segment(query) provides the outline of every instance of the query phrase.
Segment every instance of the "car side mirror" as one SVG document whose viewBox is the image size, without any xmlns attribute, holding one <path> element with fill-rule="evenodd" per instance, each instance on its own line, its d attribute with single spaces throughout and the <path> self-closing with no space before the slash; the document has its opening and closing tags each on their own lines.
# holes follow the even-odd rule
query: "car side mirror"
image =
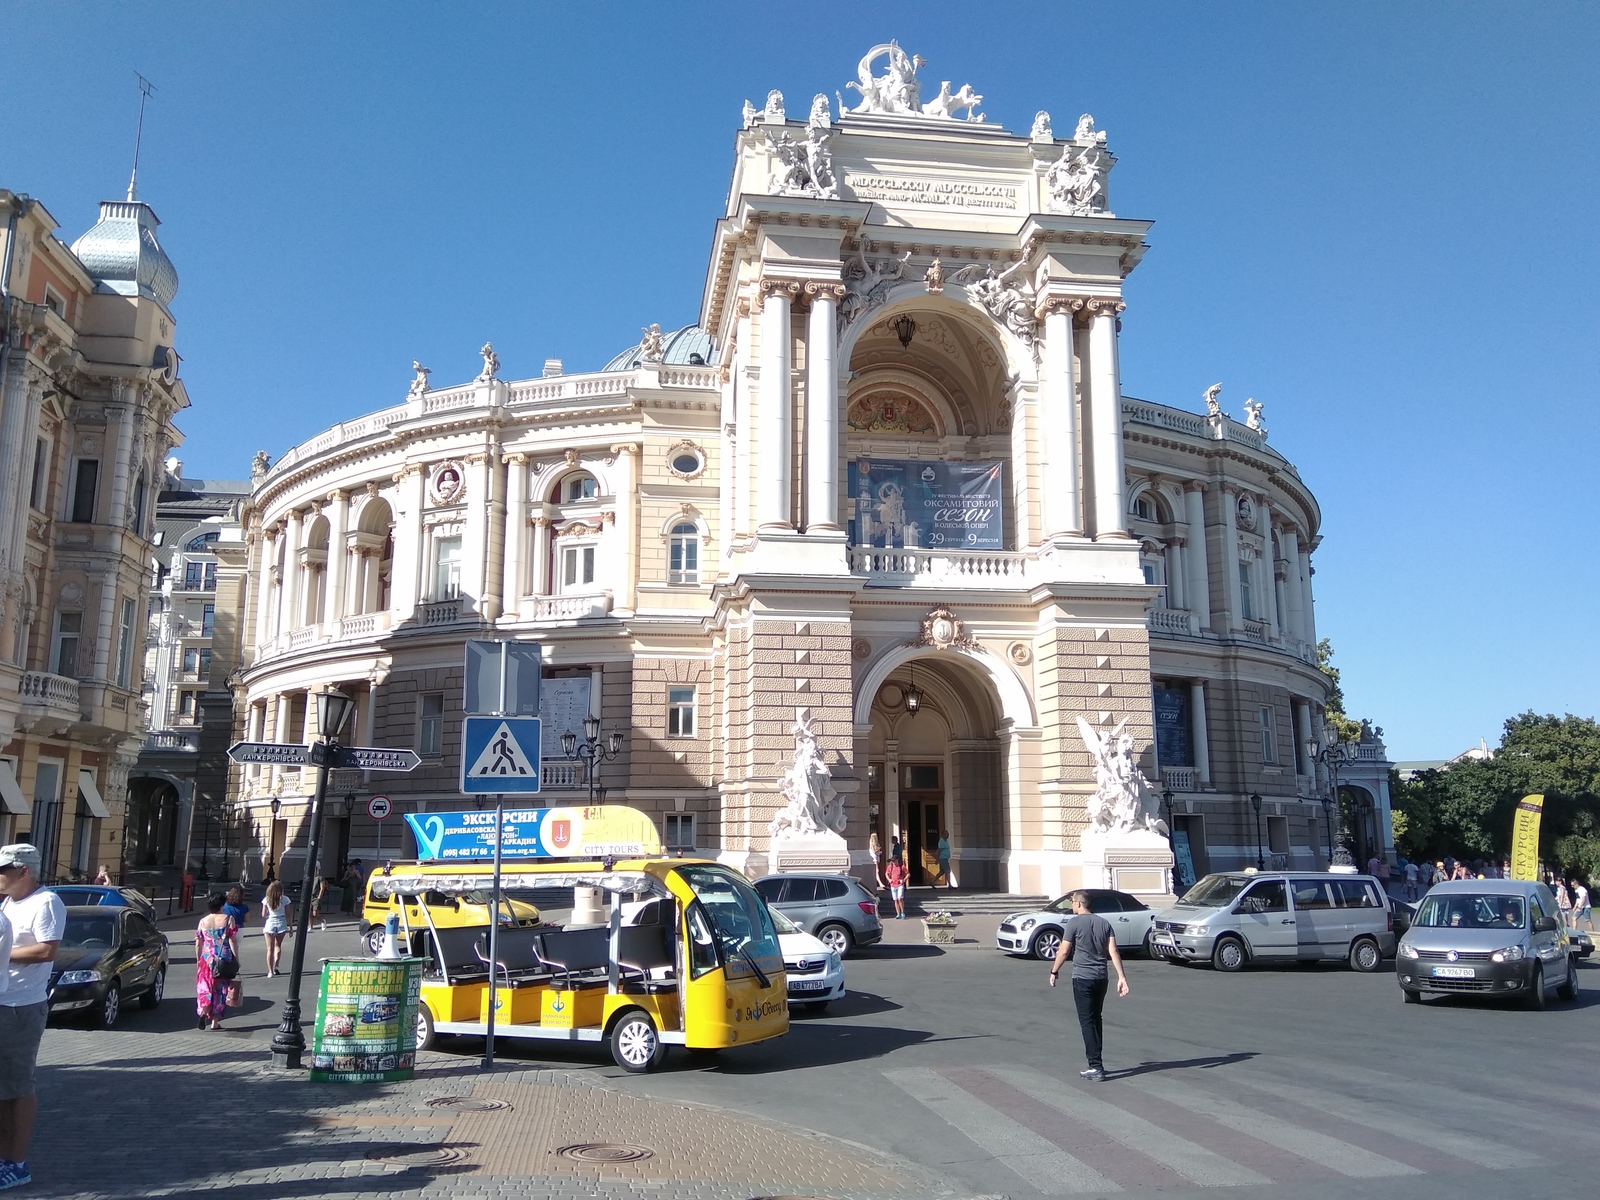
<svg viewBox="0 0 1600 1200">
<path fill-rule="evenodd" d="M 134 937 L 127 940 L 124 944 L 124 949 L 132 949 L 141 948 L 147 944 L 145 938 L 141 937 Z"/>
<path fill-rule="evenodd" d="M 1554 917 L 1541 917 L 1534 920 L 1532 927 L 1532 931 L 1536 933 L 1554 932 L 1557 928 L 1557 923 Z"/>
</svg>

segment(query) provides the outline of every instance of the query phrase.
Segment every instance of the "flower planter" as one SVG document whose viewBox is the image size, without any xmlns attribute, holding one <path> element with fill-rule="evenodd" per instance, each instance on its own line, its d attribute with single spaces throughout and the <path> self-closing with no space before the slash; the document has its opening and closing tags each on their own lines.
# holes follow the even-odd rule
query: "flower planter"
<svg viewBox="0 0 1600 1200">
<path fill-rule="evenodd" d="M 956 929 L 956 924 L 953 920 L 947 921 L 940 921 L 925 919 L 923 923 L 925 942 L 931 944 L 948 944 L 954 941 Z"/>
</svg>

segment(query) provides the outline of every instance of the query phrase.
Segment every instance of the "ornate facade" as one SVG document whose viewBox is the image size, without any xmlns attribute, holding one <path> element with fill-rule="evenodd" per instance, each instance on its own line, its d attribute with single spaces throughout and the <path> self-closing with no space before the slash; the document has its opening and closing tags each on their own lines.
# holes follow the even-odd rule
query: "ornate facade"
<svg viewBox="0 0 1600 1200">
<path fill-rule="evenodd" d="M 503 381 L 489 346 L 476 380 L 435 389 L 423 367 L 394 407 L 350 420 L 287 452 L 258 483 L 247 517 L 236 736 L 278 741 L 310 738 L 308 694 L 335 684 L 359 697 L 353 741 L 418 748 L 425 766 L 411 776 L 336 779 L 328 845 L 371 861 L 377 832 L 354 799 L 381 789 L 404 811 L 466 804 L 456 791 L 463 639 L 496 635 L 542 642 L 547 665 L 545 786 L 553 804 L 581 797 L 584 779 L 560 754 L 559 735 L 591 712 L 626 742 L 596 781 L 606 797 L 657 814 L 666 841 L 760 872 L 798 722 L 812 729 L 841 804 L 853 860 L 865 864 L 869 831 L 929 849 L 948 828 L 960 885 L 1051 893 L 1076 884 L 1095 773 L 1076 719 L 1104 733 L 1125 722 L 1145 773 L 1170 792 L 1170 822 L 1196 870 L 1254 861 L 1261 850 L 1307 866 L 1320 855 L 1320 781 L 1303 745 L 1320 722 L 1327 682 L 1315 666 L 1311 562 L 1321 514 L 1291 463 L 1269 446 L 1257 407 L 1247 422 L 1187 411 L 1122 395 L 1117 362 L 1123 280 L 1140 264 L 1150 224 L 1107 211 L 1111 152 L 1087 115 L 1061 140 L 1042 112 L 1026 136 L 983 121 L 970 85 L 924 102 L 914 60 L 890 43 L 862 60 L 857 109 L 837 115 L 823 94 L 794 122 L 777 92 L 746 110 L 696 326 L 667 335 L 654 328 L 601 372 Z M 230 793 L 250 810 L 262 852 L 297 875 L 310 772 L 238 767 Z M 391 823 L 386 854 L 407 848 Z"/>
<path fill-rule="evenodd" d="M 140 675 L 154 503 L 165 454 L 181 439 L 171 420 L 189 402 L 178 369 L 171 304 L 179 280 L 156 238 L 157 217 L 130 189 L 127 201 L 102 202 L 99 222 L 69 248 L 55 237 L 56 222 L 38 201 L 0 189 L 0 298 L 4 304 L 0 365 L 0 798 L 0 840 L 33 840 L 44 851 L 44 878 L 90 877 L 103 865 L 120 872 L 127 779 L 144 736 Z"/>
</svg>

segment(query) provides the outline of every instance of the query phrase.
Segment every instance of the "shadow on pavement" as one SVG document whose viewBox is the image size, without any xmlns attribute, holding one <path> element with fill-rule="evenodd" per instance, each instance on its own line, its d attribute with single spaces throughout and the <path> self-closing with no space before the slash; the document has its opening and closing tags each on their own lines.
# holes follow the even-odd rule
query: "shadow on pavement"
<svg viewBox="0 0 1600 1200">
<path fill-rule="evenodd" d="M 871 946 L 859 949 L 852 954 L 851 958 L 892 959 L 905 959 L 937 957 L 946 952 L 938 946 L 926 944 L 901 944 L 877 943 Z"/>
<path fill-rule="evenodd" d="M 787 1036 L 740 1049 L 719 1052 L 715 1067 L 720 1073 L 734 1075 L 759 1074 L 858 1062 L 884 1056 L 902 1048 L 933 1040 L 929 1031 L 839 1024 L 829 1021 L 793 1023 Z"/>
<path fill-rule="evenodd" d="M 1158 1061 L 1148 1061 L 1131 1068 L 1106 1071 L 1107 1080 L 1119 1079 L 1166 1071 L 1190 1069 L 1211 1069 L 1237 1064 L 1257 1057 L 1257 1052 L 1237 1052 L 1229 1055 L 1213 1056 L 1184 1060 Z"/>
</svg>

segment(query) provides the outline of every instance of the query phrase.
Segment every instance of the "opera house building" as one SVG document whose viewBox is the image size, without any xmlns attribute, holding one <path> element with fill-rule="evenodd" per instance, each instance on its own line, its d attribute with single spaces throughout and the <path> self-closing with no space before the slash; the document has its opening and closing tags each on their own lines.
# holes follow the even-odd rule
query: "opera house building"
<svg viewBox="0 0 1600 1200">
<path fill-rule="evenodd" d="M 333 685 L 358 700 L 345 742 L 416 749 L 423 765 L 407 776 L 335 772 L 322 863 L 414 854 L 400 821 L 370 821 L 364 801 L 382 792 L 400 814 L 475 806 L 458 792 L 464 641 L 508 637 L 544 647 L 542 805 L 585 804 L 591 783 L 559 737 L 597 717 L 600 746 L 620 734 L 618 753 L 596 764 L 595 795 L 654 815 L 664 844 L 762 874 L 798 718 L 812 721 L 846 814 L 844 834 L 855 867 L 870 874 L 869 835 L 910 845 L 913 883 L 927 882 L 945 830 L 959 887 L 1055 894 L 1080 882 L 1080 840 L 1096 776 L 1077 718 L 1106 734 L 1124 725 L 1172 831 L 1178 878 L 1258 861 L 1308 868 L 1326 859 L 1324 779 L 1305 745 L 1322 727 L 1328 680 L 1316 667 L 1312 566 L 1321 520 L 1316 499 L 1263 429 L 1259 405 L 1236 421 L 1217 390 L 1179 399 L 1201 410 L 1123 394 L 1118 360 L 1124 281 L 1141 263 L 1152 222 L 1115 215 L 1108 140 L 1089 117 L 1014 132 L 980 117 L 979 96 L 916 78 L 917 63 L 892 44 L 873 50 L 841 101 L 748 103 L 733 138 L 732 182 L 710 246 L 698 316 L 653 329 L 598 370 L 569 374 L 557 360 L 520 379 L 485 345 L 478 377 L 436 382 L 422 366 L 392 406 L 343 421 L 259 467 L 235 542 L 218 541 L 219 594 L 238 606 L 231 738 L 299 742 L 316 737 L 314 694 Z M 234 765 L 226 793 L 253 833 L 251 876 L 303 873 L 311 769 Z"/>
</svg>

